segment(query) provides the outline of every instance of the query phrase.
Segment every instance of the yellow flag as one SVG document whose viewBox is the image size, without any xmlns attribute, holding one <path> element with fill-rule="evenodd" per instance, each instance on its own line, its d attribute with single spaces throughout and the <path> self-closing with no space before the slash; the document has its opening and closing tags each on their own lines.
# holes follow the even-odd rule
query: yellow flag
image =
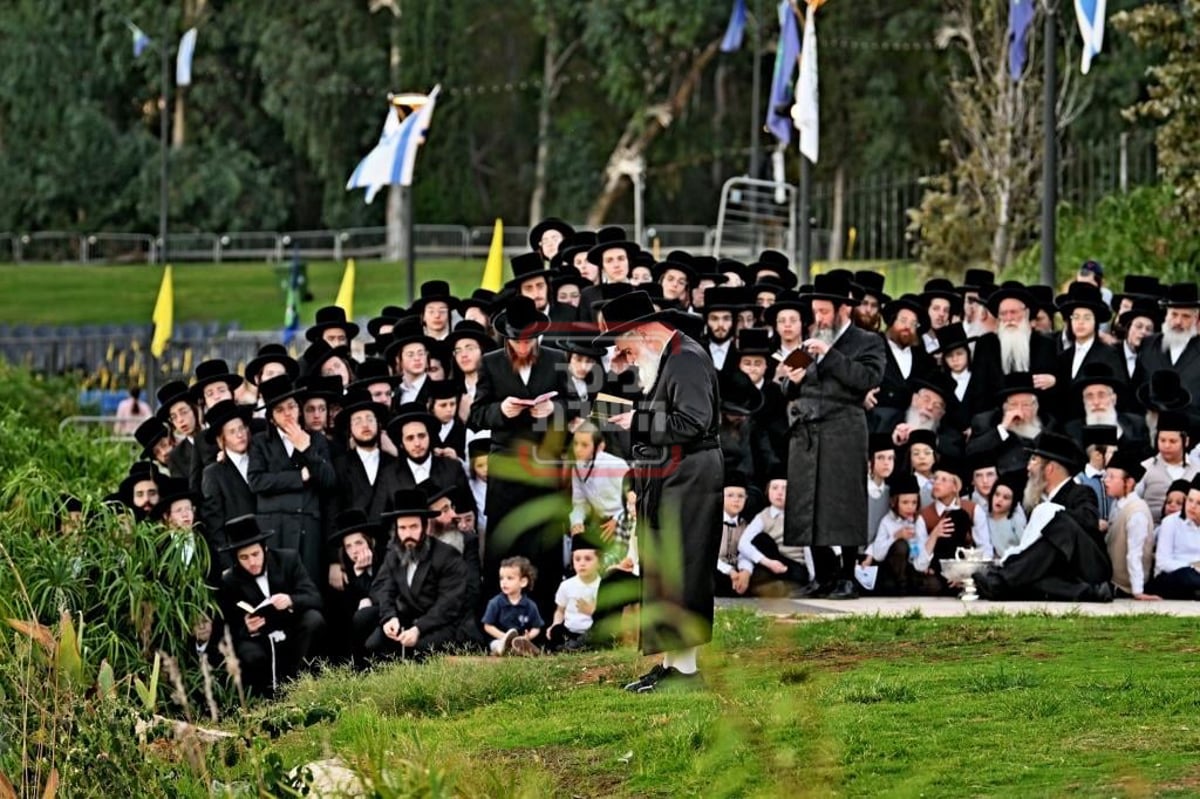
<svg viewBox="0 0 1200 799">
<path fill-rule="evenodd" d="M 167 264 L 165 270 L 153 313 L 154 330 L 151 345 L 151 351 L 154 357 L 161 357 L 171 336 L 173 328 L 173 289 L 172 266 Z"/>
<path fill-rule="evenodd" d="M 481 282 L 481 288 L 497 292 L 501 291 L 503 279 L 503 224 L 501 219 L 497 218 L 495 222 L 494 230 L 485 268 Z"/>
<path fill-rule="evenodd" d="M 348 259 L 346 265 L 343 277 L 337 297 L 334 305 L 344 310 L 347 319 L 353 319 L 353 305 L 355 282 L 355 263 L 354 259 Z"/>
</svg>

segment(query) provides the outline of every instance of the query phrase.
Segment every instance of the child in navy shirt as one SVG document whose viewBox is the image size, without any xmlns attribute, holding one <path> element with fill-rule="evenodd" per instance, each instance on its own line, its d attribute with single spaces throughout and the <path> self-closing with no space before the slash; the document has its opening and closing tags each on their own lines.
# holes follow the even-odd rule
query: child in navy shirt
<svg viewBox="0 0 1200 799">
<path fill-rule="evenodd" d="M 523 557 L 511 557 L 502 561 L 499 571 L 501 593 L 491 599 L 486 607 L 482 620 L 484 631 L 491 638 L 489 645 L 491 653 L 498 656 L 508 654 L 531 655 L 537 653 L 538 649 L 532 642 L 544 625 L 536 603 L 523 593 L 532 587 L 536 572 L 530 561 Z"/>
</svg>

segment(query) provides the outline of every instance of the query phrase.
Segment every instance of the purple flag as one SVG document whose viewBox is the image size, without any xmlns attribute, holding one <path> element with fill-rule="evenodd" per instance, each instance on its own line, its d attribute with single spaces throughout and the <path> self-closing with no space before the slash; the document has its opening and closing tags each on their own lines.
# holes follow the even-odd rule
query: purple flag
<svg viewBox="0 0 1200 799">
<path fill-rule="evenodd" d="M 1010 11 L 1008 31 L 1010 77 L 1014 82 L 1018 82 L 1023 72 L 1027 56 L 1027 31 L 1034 18 L 1035 13 L 1034 0 L 1010 0 Z"/>
<path fill-rule="evenodd" d="M 742 44 L 747 14 L 745 0 L 734 0 L 733 6 L 727 28 L 720 47 L 721 52 L 729 53 L 739 50 Z"/>
<path fill-rule="evenodd" d="M 766 126 L 782 144 L 790 143 L 793 123 L 789 113 L 795 97 L 792 88 L 792 78 L 797 68 L 800 50 L 800 40 L 795 17 L 788 0 L 781 0 L 778 9 L 780 25 L 780 35 L 777 47 L 776 58 L 767 111 Z"/>
</svg>

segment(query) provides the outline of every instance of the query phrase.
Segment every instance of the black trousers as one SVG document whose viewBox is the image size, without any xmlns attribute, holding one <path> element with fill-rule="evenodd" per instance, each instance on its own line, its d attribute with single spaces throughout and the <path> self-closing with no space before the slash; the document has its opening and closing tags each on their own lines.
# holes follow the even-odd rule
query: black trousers
<svg viewBox="0 0 1200 799">
<path fill-rule="evenodd" d="M 291 623 L 284 631 L 286 640 L 274 644 L 265 632 L 235 643 L 235 651 L 240 663 L 242 682 L 248 692 L 265 696 L 272 696 L 278 687 L 296 676 L 321 644 L 326 628 L 325 621 L 321 613 L 313 608 L 295 615 Z"/>
<path fill-rule="evenodd" d="M 422 633 L 414 647 L 403 647 L 397 642 L 385 635 L 381 625 L 377 625 L 367 638 L 364 647 L 368 657 L 381 659 L 398 658 L 409 660 L 421 661 L 436 653 L 447 651 L 455 647 L 458 642 L 458 627 L 449 627 Z M 401 631 L 412 625 L 401 620 Z"/>
<path fill-rule="evenodd" d="M 783 555 L 774 539 L 768 534 L 764 532 L 755 536 L 750 542 L 767 558 L 780 561 L 787 567 L 787 571 L 782 574 L 778 574 L 760 565 L 756 565 L 752 573 L 748 593 L 753 594 L 766 585 L 780 581 L 784 581 L 798 585 L 806 585 L 811 579 L 806 564 Z"/>
<path fill-rule="evenodd" d="M 1176 570 L 1159 574 L 1148 583 L 1145 589 L 1147 593 L 1159 596 L 1165 599 L 1172 599 L 1191 600 L 1200 598 L 1200 573 L 1190 565 Z"/>
</svg>

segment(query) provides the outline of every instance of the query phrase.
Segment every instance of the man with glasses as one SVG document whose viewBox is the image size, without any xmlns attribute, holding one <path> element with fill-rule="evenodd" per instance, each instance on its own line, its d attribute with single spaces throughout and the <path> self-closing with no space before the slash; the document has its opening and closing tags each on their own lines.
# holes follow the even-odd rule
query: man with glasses
<svg viewBox="0 0 1200 799">
<path fill-rule="evenodd" d="M 1005 375 L 1001 389 L 997 395 L 1002 403 L 998 410 L 982 412 L 972 420 L 972 433 L 967 448 L 967 457 L 974 458 L 987 454 L 995 456 L 997 472 L 1001 474 L 1022 471 L 1027 465 L 1026 450 L 1044 429 L 1052 426 L 1048 417 L 1043 420 L 1037 395 L 1033 382 L 1033 376 L 1026 372 Z"/>
</svg>

